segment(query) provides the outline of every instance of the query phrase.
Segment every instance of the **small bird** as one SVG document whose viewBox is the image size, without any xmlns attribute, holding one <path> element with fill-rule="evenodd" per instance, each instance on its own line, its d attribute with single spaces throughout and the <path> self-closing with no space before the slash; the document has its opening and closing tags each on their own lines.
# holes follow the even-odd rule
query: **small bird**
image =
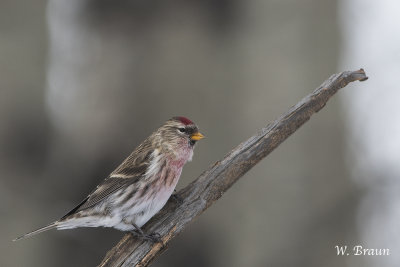
<svg viewBox="0 0 400 267">
<path fill-rule="evenodd" d="M 112 227 L 122 231 L 132 231 L 139 237 L 156 242 L 161 241 L 158 233 L 145 234 L 140 228 L 163 207 L 172 194 L 181 175 L 182 169 L 186 162 L 191 161 L 195 144 L 204 137 L 192 121 L 185 117 L 174 117 L 166 122 L 146 139 L 90 194 L 78 205 L 58 220 L 44 227 L 14 239 L 14 241 L 20 240 L 54 228 L 61 230 L 82 227 Z"/>
</svg>

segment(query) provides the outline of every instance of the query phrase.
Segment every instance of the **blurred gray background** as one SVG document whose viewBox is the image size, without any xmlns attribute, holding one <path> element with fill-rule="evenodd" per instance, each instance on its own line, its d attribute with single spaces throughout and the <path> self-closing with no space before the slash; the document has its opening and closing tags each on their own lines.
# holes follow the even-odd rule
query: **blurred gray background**
<svg viewBox="0 0 400 267">
<path fill-rule="evenodd" d="M 10 242 L 13 238 L 57 219 L 78 203 L 128 155 L 134 147 L 167 119 L 176 115 L 184 115 L 196 122 L 208 138 L 198 143 L 192 163 L 186 165 L 178 188 L 185 186 L 211 164 L 225 155 L 228 151 L 284 112 L 333 73 L 364 67 L 370 77 L 369 82 L 353 84 L 334 97 L 322 111 L 247 174 L 218 201 L 171 243 L 169 250 L 154 262 L 154 266 L 398 266 L 400 259 L 400 208 L 399 185 L 400 136 L 398 79 L 400 71 L 400 5 L 395 1 L 320 1 L 316 0 L 278 1 L 216 0 L 212 1 L 90 0 L 8 1 L 0 2 L 0 209 L 1 217 L 0 266 L 96 266 L 108 250 L 123 236 L 122 232 L 110 229 L 82 229 L 66 231 L 53 231 L 16 243 Z M 337 256 L 335 245 L 361 245 L 367 248 L 390 248 L 391 256 Z"/>
</svg>

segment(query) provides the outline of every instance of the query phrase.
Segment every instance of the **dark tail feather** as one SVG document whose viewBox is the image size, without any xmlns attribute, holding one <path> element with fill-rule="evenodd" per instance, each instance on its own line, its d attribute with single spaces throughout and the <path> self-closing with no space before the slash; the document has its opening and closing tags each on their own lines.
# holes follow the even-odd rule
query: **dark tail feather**
<svg viewBox="0 0 400 267">
<path fill-rule="evenodd" d="M 15 239 L 12 241 L 16 241 L 31 237 L 32 236 L 43 232 L 49 230 L 56 228 L 58 224 L 58 222 L 56 221 L 46 226 L 31 232 L 30 232 Z"/>
</svg>

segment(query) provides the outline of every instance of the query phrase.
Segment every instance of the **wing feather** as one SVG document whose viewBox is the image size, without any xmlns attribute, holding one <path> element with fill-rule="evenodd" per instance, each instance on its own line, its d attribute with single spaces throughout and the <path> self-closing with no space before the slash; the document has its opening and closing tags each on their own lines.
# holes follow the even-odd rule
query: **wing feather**
<svg viewBox="0 0 400 267">
<path fill-rule="evenodd" d="M 147 139 L 127 158 L 124 161 L 111 175 L 98 185 L 94 191 L 90 194 L 79 204 L 60 219 L 62 220 L 78 212 L 92 207 L 101 202 L 118 190 L 138 182 L 144 177 L 149 165 L 149 161 L 152 156 L 152 150 L 150 149 L 150 141 Z"/>
<path fill-rule="evenodd" d="M 137 182 L 140 180 L 140 176 L 138 177 L 128 179 L 124 178 L 107 178 L 90 194 L 79 204 L 60 219 L 62 220 L 69 216 L 78 212 L 92 207 L 99 203 L 117 191 L 121 189 Z"/>
</svg>

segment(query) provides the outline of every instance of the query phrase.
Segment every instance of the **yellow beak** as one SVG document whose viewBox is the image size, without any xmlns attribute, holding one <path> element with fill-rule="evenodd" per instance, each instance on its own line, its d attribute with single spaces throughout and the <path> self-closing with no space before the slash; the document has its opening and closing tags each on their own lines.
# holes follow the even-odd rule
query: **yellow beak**
<svg viewBox="0 0 400 267">
<path fill-rule="evenodd" d="M 193 140 L 197 141 L 203 139 L 205 136 L 199 132 L 192 134 L 190 137 L 191 140 Z"/>
</svg>

